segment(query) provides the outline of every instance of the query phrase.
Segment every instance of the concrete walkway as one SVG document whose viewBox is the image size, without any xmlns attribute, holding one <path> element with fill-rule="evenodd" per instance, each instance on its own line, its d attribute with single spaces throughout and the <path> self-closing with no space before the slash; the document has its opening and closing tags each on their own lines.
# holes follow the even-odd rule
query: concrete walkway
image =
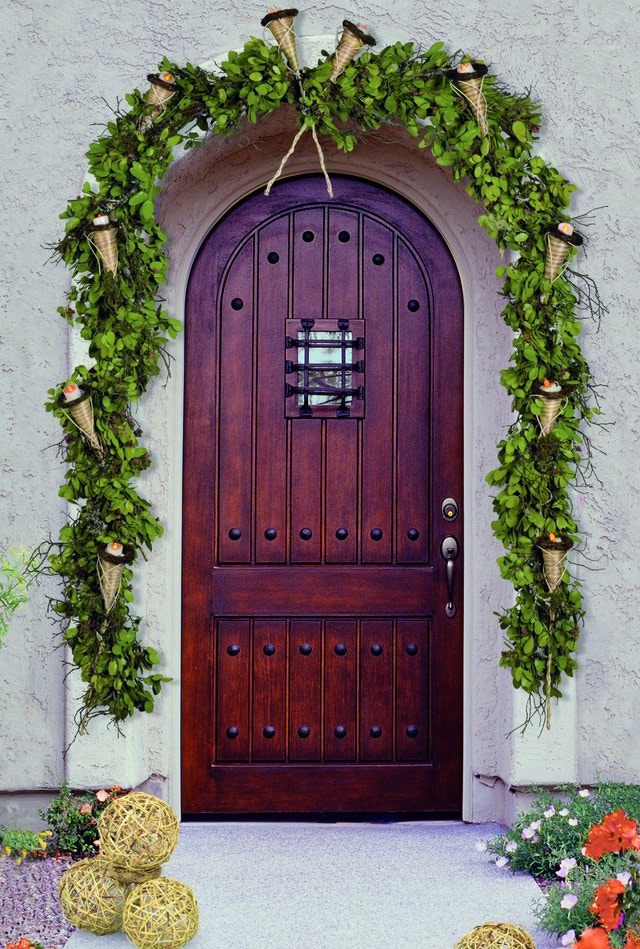
<svg viewBox="0 0 640 949">
<path fill-rule="evenodd" d="M 537 949 L 556 949 L 560 942 L 537 931 L 530 906 L 541 894 L 532 878 L 497 869 L 475 846 L 477 838 L 487 838 L 503 829 L 496 825 L 469 825 L 449 821 L 384 824 L 236 823 L 182 825 L 178 846 L 163 875 L 185 881 L 196 893 L 200 910 L 200 931 L 189 945 L 193 949 L 452 949 L 458 939 L 476 925 L 491 920 L 521 924 L 533 936 Z M 75 931 L 66 949 L 123 949 L 132 946 L 123 934 L 101 937 Z"/>
</svg>

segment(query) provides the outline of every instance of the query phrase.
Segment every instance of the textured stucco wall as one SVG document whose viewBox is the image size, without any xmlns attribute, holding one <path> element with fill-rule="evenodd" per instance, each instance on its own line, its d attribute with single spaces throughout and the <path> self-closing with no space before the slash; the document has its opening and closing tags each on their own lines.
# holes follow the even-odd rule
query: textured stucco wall
<svg viewBox="0 0 640 949">
<path fill-rule="evenodd" d="M 487 612 L 479 620 L 469 658 L 478 673 L 468 704 L 472 724 L 470 768 L 487 775 L 483 788 L 498 774 L 507 782 L 610 778 L 637 780 L 640 773 L 638 579 L 635 539 L 640 525 L 637 470 L 639 337 L 633 330 L 639 294 L 634 198 L 639 183 L 638 98 L 623 72 L 633 58 L 635 2 L 618 0 L 595 10 L 589 0 L 570 0 L 554 5 L 518 0 L 470 0 L 464 5 L 444 0 L 436 7 L 408 0 L 389 4 L 364 2 L 356 8 L 324 3 L 308 6 L 298 19 L 301 34 L 333 34 L 344 15 L 368 24 L 381 44 L 411 38 L 426 46 L 435 39 L 485 58 L 511 89 L 530 88 L 545 110 L 539 151 L 579 185 L 573 212 L 599 207 L 583 265 L 597 282 L 611 309 L 599 332 L 585 323 L 584 349 L 600 382 L 606 420 L 617 423 L 607 433 L 596 432 L 598 482 L 576 498 L 577 513 L 588 540 L 584 578 L 587 612 L 575 698 L 558 717 L 559 729 L 538 743 L 535 736 L 505 742 L 504 731 L 519 718 L 505 674 L 494 670 L 500 635 Z M 48 386 L 64 377 L 68 364 L 67 330 L 55 312 L 69 280 L 62 267 L 46 266 L 46 246 L 60 235 L 59 211 L 79 189 L 84 173 L 84 152 L 108 117 L 107 106 L 143 80 L 164 53 L 178 62 L 202 62 L 258 33 L 264 5 L 175 0 L 117 2 L 6 0 L 0 12 L 0 32 L 6 51 L 0 106 L 5 123 L 2 157 L 2 234 L 0 392 L 4 408 L 0 456 L 0 542 L 34 544 L 57 532 L 65 514 L 56 492 L 63 470 L 50 446 L 60 439 L 59 427 L 41 408 Z M 142 781 L 149 773 L 175 770 L 176 726 L 171 698 L 180 683 L 169 686 L 156 715 L 127 728 L 125 740 L 93 730 L 91 740 L 74 745 L 65 765 L 62 754 L 67 727 L 61 651 L 52 651 L 51 628 L 45 614 L 47 583 L 17 616 L 0 657 L 0 790 L 48 788 L 68 774 L 89 784 Z M 479 440 L 472 448 L 475 475 L 467 490 L 478 512 L 490 520 L 490 505 L 481 474 L 494 464 L 493 443 L 509 419 L 509 408 L 496 379 L 509 349 L 493 303 L 474 314 L 467 359 L 481 351 L 487 375 L 475 374 L 477 413 L 489 411 L 497 429 L 493 434 L 478 426 Z M 148 604 L 148 638 L 165 653 L 176 645 L 167 641 L 167 610 L 176 576 L 171 530 L 139 573 L 142 605 Z M 179 399 L 158 385 L 142 409 L 149 444 L 159 463 L 144 487 L 153 498 L 169 499 L 176 470 L 175 452 L 162 461 L 165 431 L 178 432 Z M 474 581 L 474 597 L 497 609 L 505 595 L 491 561 L 497 552 L 488 532 Z M 479 282 L 492 283 L 489 250 Z M 479 789 L 476 814 L 485 806 Z"/>
</svg>

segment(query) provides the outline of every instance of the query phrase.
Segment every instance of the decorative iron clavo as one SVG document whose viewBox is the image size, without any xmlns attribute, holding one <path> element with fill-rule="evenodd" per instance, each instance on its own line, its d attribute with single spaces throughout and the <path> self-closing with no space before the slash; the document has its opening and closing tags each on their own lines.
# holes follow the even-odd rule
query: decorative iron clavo
<svg viewBox="0 0 640 949">
<path fill-rule="evenodd" d="M 286 321 L 285 396 L 287 417 L 364 417 L 364 320 L 324 320 L 304 319 Z"/>
</svg>

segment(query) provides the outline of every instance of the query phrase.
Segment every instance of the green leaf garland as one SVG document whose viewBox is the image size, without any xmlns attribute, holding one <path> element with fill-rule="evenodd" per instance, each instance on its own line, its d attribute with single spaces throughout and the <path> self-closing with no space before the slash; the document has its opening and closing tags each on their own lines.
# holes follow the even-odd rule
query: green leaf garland
<svg viewBox="0 0 640 949">
<path fill-rule="evenodd" d="M 486 477 L 496 489 L 494 531 L 506 550 L 499 562 L 502 574 L 516 589 L 515 605 L 499 614 L 506 645 L 500 663 L 511 670 L 514 685 L 530 694 L 527 719 L 546 710 L 552 697 L 559 697 L 562 675 L 573 675 L 579 626 L 583 613 L 579 584 L 566 573 L 552 595 L 547 588 L 535 539 L 552 531 L 580 544 L 568 490 L 577 473 L 590 467 L 589 444 L 580 427 L 598 411 L 588 403 L 593 380 L 578 343 L 581 325 L 575 310 L 584 301 L 603 309 L 591 280 L 585 294 L 568 271 L 551 283 L 543 276 L 547 233 L 567 218 L 573 184 L 531 152 L 541 116 L 528 95 L 512 96 L 489 74 L 484 81 L 488 134 L 483 136 L 465 99 L 444 73 L 453 65 L 441 42 L 420 53 L 410 42 L 363 53 L 331 84 L 328 60 L 294 78 L 277 48 L 252 37 L 241 52 L 231 51 L 216 75 L 189 64 L 181 67 L 164 60 L 158 68 L 171 74 L 178 90 L 153 121 L 144 95 L 136 89 L 87 153 L 91 179 L 62 215 L 66 232 L 55 251 L 72 270 L 73 286 L 60 313 L 88 342 L 92 365 L 76 367 L 70 380 L 91 391 L 95 426 L 104 451 L 96 453 L 59 403 L 63 384 L 50 391 L 47 409 L 58 417 L 64 429 L 63 453 L 69 468 L 59 494 L 75 507 L 50 558 L 50 570 L 62 578 L 64 591 L 52 605 L 86 687 L 78 717 L 81 728 L 94 715 L 106 714 L 118 724 L 137 710 L 149 711 L 165 677 L 152 671 L 160 660 L 154 650 L 139 643 L 141 617 L 130 614 L 132 566 L 126 565 L 121 592 L 111 612 L 105 614 L 96 567 L 98 549 L 115 539 L 144 553 L 162 533 L 162 526 L 132 484 L 151 462 L 131 409 L 169 360 L 166 347 L 182 328 L 163 308 L 159 293 L 166 276 L 165 236 L 154 221 L 154 201 L 177 146 L 195 147 L 205 133 L 231 135 L 243 117 L 254 123 L 286 103 L 296 107 L 299 126 L 310 127 L 348 153 L 369 130 L 400 123 L 483 206 L 479 221 L 501 249 L 517 252 L 517 259 L 497 271 L 504 280 L 504 319 L 514 333 L 514 352 L 500 379 L 512 399 L 515 419 L 498 447 L 499 466 Z M 98 213 L 108 214 L 117 227 L 119 263 L 116 275 L 105 271 L 86 235 Z M 538 421 L 540 401 L 531 395 L 547 377 L 569 390 L 552 433 L 542 437 Z"/>
</svg>

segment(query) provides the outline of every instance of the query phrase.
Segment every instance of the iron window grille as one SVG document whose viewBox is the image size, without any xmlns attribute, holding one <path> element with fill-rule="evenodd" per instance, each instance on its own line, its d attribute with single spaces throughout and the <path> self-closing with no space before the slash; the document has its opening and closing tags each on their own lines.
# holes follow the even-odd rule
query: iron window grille
<svg viewBox="0 0 640 949">
<path fill-rule="evenodd" d="M 303 319 L 286 321 L 285 388 L 286 416 L 303 418 L 322 417 L 364 417 L 364 320 L 325 320 Z"/>
</svg>

